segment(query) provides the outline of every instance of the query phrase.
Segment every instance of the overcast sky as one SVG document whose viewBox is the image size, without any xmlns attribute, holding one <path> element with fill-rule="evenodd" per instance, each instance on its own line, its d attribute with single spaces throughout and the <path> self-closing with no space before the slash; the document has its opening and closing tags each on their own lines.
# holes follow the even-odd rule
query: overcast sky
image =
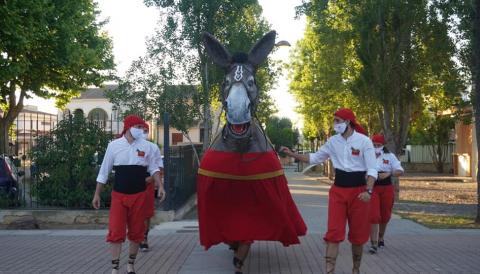
<svg viewBox="0 0 480 274">
<path fill-rule="evenodd" d="M 106 30 L 113 39 L 113 48 L 118 74 L 123 75 L 130 65 L 132 61 L 146 53 L 145 38 L 153 34 L 159 14 L 159 11 L 155 8 L 145 6 L 142 0 L 98 0 L 99 7 L 102 19 L 108 18 L 109 22 L 105 27 Z M 263 15 L 271 25 L 278 33 L 277 40 L 288 40 L 293 46 L 303 35 L 305 24 L 305 17 L 295 21 L 295 6 L 301 5 L 301 0 L 258 0 L 263 8 Z M 288 82 L 284 74 L 279 80 L 275 89 L 270 92 L 275 101 L 279 110 L 278 116 L 291 118 L 295 125 L 301 126 L 302 124 L 297 114 L 294 112 L 295 102 L 294 98 L 288 93 Z M 33 104 L 38 106 L 40 110 L 56 113 L 53 102 L 40 99 L 29 99 L 25 104 Z M 288 62 L 290 48 L 284 47 L 277 50 L 273 57 Z"/>
</svg>

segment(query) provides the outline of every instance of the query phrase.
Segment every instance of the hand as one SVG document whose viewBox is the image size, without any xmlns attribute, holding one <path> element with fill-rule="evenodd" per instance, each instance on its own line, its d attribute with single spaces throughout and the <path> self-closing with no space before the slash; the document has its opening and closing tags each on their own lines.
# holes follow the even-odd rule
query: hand
<svg viewBox="0 0 480 274">
<path fill-rule="evenodd" d="M 92 199 L 92 204 L 93 208 L 98 210 L 100 207 L 100 200 L 101 200 L 99 195 L 95 194 L 93 200 Z"/>
<path fill-rule="evenodd" d="M 279 150 L 279 152 L 283 152 L 288 155 L 291 155 L 293 153 L 288 147 L 282 146 L 281 146 Z"/>
<path fill-rule="evenodd" d="M 158 188 L 157 197 L 158 199 L 159 197 L 159 201 L 162 202 L 164 201 L 166 197 L 166 193 L 163 186 L 161 186 Z"/>
<path fill-rule="evenodd" d="M 358 197 L 359 199 L 365 202 L 366 202 L 370 201 L 371 197 L 371 195 L 366 191 L 363 192 L 358 195 Z"/>
<path fill-rule="evenodd" d="M 154 182 L 154 180 L 152 176 L 150 176 L 145 179 L 145 180 L 147 184 Z"/>
<path fill-rule="evenodd" d="M 390 172 L 385 172 L 383 173 L 378 173 L 378 178 L 381 180 L 385 179 L 392 175 Z"/>
</svg>

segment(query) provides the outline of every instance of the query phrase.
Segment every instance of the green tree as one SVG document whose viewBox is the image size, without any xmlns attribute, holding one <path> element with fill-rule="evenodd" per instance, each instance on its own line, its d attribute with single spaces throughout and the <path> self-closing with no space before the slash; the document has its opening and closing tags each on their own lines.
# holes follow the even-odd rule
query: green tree
<svg viewBox="0 0 480 274">
<path fill-rule="evenodd" d="M 415 118 L 410 128 L 409 139 L 409 144 L 416 144 L 428 146 L 432 160 L 437 170 L 437 172 L 442 173 L 444 172 L 444 165 L 446 161 L 451 155 L 447 154 L 448 151 L 447 146 L 450 141 L 451 133 L 455 127 L 455 122 L 461 118 L 456 117 L 451 107 L 452 106 L 451 102 L 448 98 L 437 96 L 439 97 L 425 97 L 428 102 L 424 103 L 427 107 L 421 112 L 417 114 L 414 114 Z"/>
<path fill-rule="evenodd" d="M 443 15 L 444 9 L 439 1 L 367 0 L 347 0 L 331 1 L 311 0 L 301 6 L 298 11 L 307 14 L 307 29 L 305 38 L 298 46 L 298 50 L 304 58 L 294 62 L 291 90 L 300 98 L 302 111 L 328 133 L 328 121 L 336 105 L 351 107 L 356 113 L 362 123 L 372 132 L 384 131 L 392 151 L 399 154 L 406 143 L 409 126 L 412 121 L 412 114 L 423 109 L 423 96 L 435 96 L 444 92 L 455 98 L 454 102 L 461 104 L 461 93 L 465 88 L 460 73 L 460 69 L 453 60 L 456 50 L 452 39 L 449 35 L 449 23 Z"/>
<path fill-rule="evenodd" d="M 454 34 L 457 51 L 456 58 L 461 61 L 463 75 L 467 82 L 471 88 L 470 96 L 473 109 L 473 114 L 475 123 L 477 146 L 478 153 L 480 153 L 480 121 L 480 34 L 480 0 L 457 1 L 443 0 L 438 0 L 434 2 L 442 6 L 444 12 L 443 16 L 450 26 L 450 33 Z M 477 171 L 477 194 L 478 198 L 476 223 L 480 223 L 480 173 Z M 478 162 L 477 170 L 480 168 L 480 162 Z"/>
<path fill-rule="evenodd" d="M 211 103 L 219 98 L 219 91 L 225 73 L 210 62 L 203 47 L 201 34 L 206 31 L 215 36 L 233 52 L 240 51 L 248 51 L 251 46 L 269 30 L 269 26 L 261 15 L 262 11 L 261 7 L 256 0 L 229 0 L 225 1 L 209 0 L 202 1 L 190 0 L 173 1 L 169 0 L 145 0 L 146 5 L 155 5 L 162 8 L 166 19 L 162 29 L 156 36 L 155 42 L 159 43 L 176 44 L 175 50 L 191 54 L 191 58 L 182 59 L 182 66 L 184 72 L 197 81 L 200 81 L 203 108 L 202 112 L 205 129 L 204 142 L 204 148 L 208 147 L 211 136 Z M 269 60 L 257 71 L 257 84 L 261 90 L 258 115 L 261 122 L 265 122 L 274 111 L 273 102 L 268 96 L 268 90 L 272 88 L 276 78 L 278 68 L 273 61 Z"/>
<path fill-rule="evenodd" d="M 422 109 L 425 96 L 436 97 L 441 96 L 445 92 L 449 97 L 454 98 L 460 103 L 461 95 L 465 88 L 460 75 L 460 70 L 453 60 L 456 50 L 453 41 L 448 32 L 448 23 L 442 15 L 442 8 L 434 2 L 430 4 L 426 1 L 415 1 L 369 0 L 363 1 L 363 7 L 355 16 L 354 24 L 359 33 L 359 44 L 357 48 L 357 54 L 363 66 L 353 90 L 361 97 L 369 97 L 381 107 L 378 116 L 387 139 L 393 151 L 398 154 L 406 143 L 408 134 L 408 128 L 412 121 L 412 114 Z"/>
<path fill-rule="evenodd" d="M 368 117 L 372 117 L 376 114 L 375 104 L 367 97 L 358 98 L 352 91 L 353 82 L 357 79 L 361 68 L 361 64 L 356 55 L 355 48 L 355 33 L 350 20 L 352 6 L 346 1 L 331 1 L 327 3 L 323 1 L 312 1 L 303 6 L 303 12 L 307 13 L 307 24 L 304 38 L 298 42 L 291 57 L 292 62 L 289 66 L 291 83 L 290 90 L 295 96 L 299 102 L 298 111 L 305 117 L 306 131 L 303 135 L 308 139 L 320 138 L 324 140 L 331 135 L 333 115 L 336 110 L 341 107 L 351 108 L 369 132 L 379 131 L 379 123 Z"/>
<path fill-rule="evenodd" d="M 42 205 L 81 208 L 90 207 L 91 196 L 95 189 L 99 164 L 102 162 L 108 143 L 113 137 L 94 124 L 85 119 L 80 112 L 73 116 L 69 116 L 60 122 L 50 135 L 40 137 L 30 153 L 31 158 L 36 170 L 32 187 L 32 193 Z M 101 200 L 109 201 L 108 194 Z"/>
<path fill-rule="evenodd" d="M 268 120 L 266 124 L 266 128 L 265 132 L 268 137 L 277 150 L 278 150 L 280 146 L 284 146 L 288 147 L 293 148 L 298 144 L 299 135 L 298 130 L 293 128 L 292 122 L 287 118 L 280 118 L 275 116 L 271 116 Z"/>
<path fill-rule="evenodd" d="M 59 107 L 63 106 L 73 96 L 77 95 L 80 90 L 91 84 L 100 85 L 107 77 L 106 71 L 114 67 L 110 40 L 105 33 L 101 33 L 101 28 L 104 23 L 97 20 L 98 11 L 94 2 L 90 0 L 66 1 L 55 1 L 51 0 L 35 1 L 9 0 L 0 4 L 0 107 L 2 114 L 0 118 L 0 152 L 5 152 L 8 144 L 8 129 L 24 106 L 24 99 L 33 95 L 45 98 L 55 98 Z"/>
<path fill-rule="evenodd" d="M 474 104 L 475 120 L 477 147 L 477 153 L 480 153 L 480 110 L 480 0 L 475 0 L 472 4 L 472 10 L 473 18 L 472 22 L 473 28 L 471 42 L 473 50 L 472 63 L 473 70 L 472 71 L 474 91 Z M 480 172 L 477 171 L 477 199 L 478 197 L 477 210 L 476 223 L 480 223 Z M 477 169 L 480 170 L 480 161 L 477 165 Z"/>
</svg>

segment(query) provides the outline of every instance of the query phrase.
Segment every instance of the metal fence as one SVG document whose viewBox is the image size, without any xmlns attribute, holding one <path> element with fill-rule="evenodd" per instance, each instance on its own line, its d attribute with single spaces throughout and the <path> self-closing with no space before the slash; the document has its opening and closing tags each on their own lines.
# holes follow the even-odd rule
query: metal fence
<svg viewBox="0 0 480 274">
<path fill-rule="evenodd" d="M 20 199 L 19 203 L 5 205 L 7 204 L 0 202 L 0 207 L 7 207 L 41 209 L 61 208 L 64 209 L 78 209 L 78 207 L 73 207 L 67 203 L 59 202 L 60 205 L 41 203 L 32 193 L 31 189 L 35 186 L 37 179 L 31 175 L 35 173 L 35 166 L 30 162 L 29 153 L 37 143 L 38 137 L 51 134 L 63 117 L 55 115 L 39 113 L 30 113 L 21 113 L 17 118 L 14 127 L 14 131 L 10 134 L 9 147 L 9 154 L 11 158 L 15 159 L 18 164 L 14 169 L 14 172 L 23 171 L 26 175 L 19 177 Z M 183 205 L 196 191 L 196 176 L 198 167 L 193 152 L 193 148 L 189 145 L 175 146 L 170 147 L 169 157 L 163 160 L 170 162 L 165 165 L 169 170 L 165 173 L 171 175 L 165 180 L 166 184 L 167 199 L 159 208 L 166 210 L 172 210 L 177 209 Z M 96 119 L 92 119 L 88 117 L 90 121 L 107 132 L 114 134 L 119 132 L 123 126 L 121 121 L 112 117 L 105 119 L 100 122 Z M 109 194 L 108 189 L 102 193 L 102 206 L 109 207 Z M 201 145 L 196 145 L 195 148 L 200 153 L 201 149 Z M 91 194 L 93 198 L 93 191 Z"/>
<path fill-rule="evenodd" d="M 433 163 L 433 157 L 432 153 L 436 153 L 433 151 L 434 147 L 433 146 L 425 145 L 407 145 L 406 148 L 405 154 L 400 156 L 399 159 L 401 162 L 418 163 Z M 455 146 L 456 145 L 452 144 L 442 146 L 443 153 L 445 156 L 445 163 L 452 163 L 452 156 L 455 151 Z"/>
<path fill-rule="evenodd" d="M 196 180 L 198 165 L 193 149 L 195 148 L 200 158 L 200 154 L 202 149 L 202 145 L 194 145 L 194 147 L 190 145 L 183 145 L 179 146 L 171 146 L 170 149 L 169 155 L 166 160 L 166 168 L 168 168 L 167 176 L 165 179 L 165 188 L 167 193 L 167 197 L 163 207 L 166 210 L 175 210 L 180 208 L 196 191 Z"/>
</svg>

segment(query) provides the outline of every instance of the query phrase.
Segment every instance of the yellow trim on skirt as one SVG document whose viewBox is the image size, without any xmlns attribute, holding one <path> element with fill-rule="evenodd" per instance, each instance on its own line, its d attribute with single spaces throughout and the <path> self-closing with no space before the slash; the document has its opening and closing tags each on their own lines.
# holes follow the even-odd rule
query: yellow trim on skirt
<svg viewBox="0 0 480 274">
<path fill-rule="evenodd" d="M 247 175 L 243 176 L 239 175 L 233 175 L 225 173 L 215 172 L 199 168 L 198 170 L 198 174 L 210 177 L 218 178 L 222 179 L 243 180 L 259 180 L 272 178 L 284 175 L 284 169 L 271 172 L 263 173 L 252 175 Z"/>
</svg>

